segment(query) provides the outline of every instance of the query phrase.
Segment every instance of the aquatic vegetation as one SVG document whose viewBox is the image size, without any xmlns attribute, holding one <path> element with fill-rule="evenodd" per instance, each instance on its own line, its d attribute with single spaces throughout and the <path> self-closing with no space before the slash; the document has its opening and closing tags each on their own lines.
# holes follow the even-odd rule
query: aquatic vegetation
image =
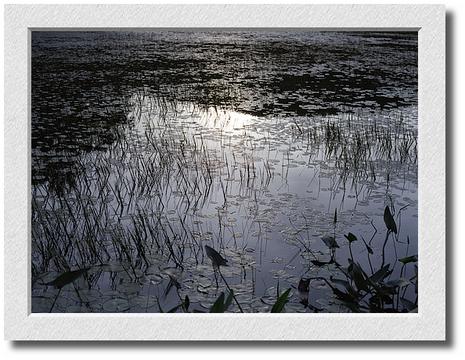
<svg viewBox="0 0 465 360">
<path fill-rule="evenodd" d="M 271 313 L 278 313 L 283 312 L 285 305 L 289 300 L 289 297 L 291 289 L 288 289 L 279 295 L 275 303 L 271 309 Z"/>
<path fill-rule="evenodd" d="M 56 287 L 54 288 L 60 289 L 64 287 L 66 285 L 73 282 L 73 281 L 77 279 L 84 274 L 90 269 L 88 268 L 84 268 L 86 269 L 81 269 L 73 271 L 70 271 L 62 274 L 53 280 L 47 283 L 46 284 L 46 285 L 50 285 Z"/>
<path fill-rule="evenodd" d="M 385 207 L 384 216 L 384 220 L 387 230 L 396 234 L 397 234 L 397 227 L 394 219 L 392 215 L 388 206 Z"/>
<path fill-rule="evenodd" d="M 288 193 L 279 193 L 283 201 L 267 202 L 270 187 L 290 181 L 291 159 L 283 159 L 282 172 L 278 175 L 275 167 L 270 165 L 282 148 L 279 142 L 263 151 L 269 154 L 264 158 L 255 142 L 262 142 L 253 132 L 255 118 L 247 118 L 251 128 L 238 137 L 242 130 L 230 130 L 230 135 L 225 134 L 225 125 L 205 131 L 203 127 L 219 109 L 205 111 L 183 104 L 170 105 L 157 98 L 157 104 L 164 104 L 159 110 L 150 98 L 142 100 L 138 97 L 134 102 L 143 106 L 134 110 L 132 116 L 138 119 L 134 130 L 122 129 L 120 139 L 105 151 L 81 156 L 73 185 L 69 186 L 67 195 L 55 194 L 44 183 L 34 187 L 33 205 L 34 239 L 33 276 L 38 279 L 51 269 L 61 271 L 74 267 L 86 267 L 92 282 L 100 287 L 110 279 L 109 289 L 121 288 L 125 295 L 148 296 L 159 293 L 146 309 L 166 309 L 164 302 L 171 303 L 170 311 L 182 310 L 186 306 L 172 303 L 183 294 L 191 299 L 189 305 L 202 304 L 201 296 L 192 296 L 193 288 L 208 299 L 204 306 L 208 308 L 214 294 L 225 286 L 234 300 L 235 308 L 243 312 L 239 298 L 245 298 L 247 303 L 254 303 L 255 281 L 243 292 L 240 278 L 254 277 L 260 266 L 251 254 L 250 241 L 255 238 L 259 246 L 266 244 L 273 233 L 281 235 L 285 243 L 298 249 L 303 261 L 317 269 L 353 276 L 361 272 L 344 272 L 336 251 L 342 249 L 338 241 L 339 229 L 350 225 L 343 212 L 335 210 L 331 221 L 319 220 L 321 239 L 330 251 L 330 261 L 322 261 L 324 250 L 315 244 L 308 218 L 316 216 L 299 205 L 298 199 Z M 336 164 L 330 181 L 352 181 L 352 188 L 370 179 L 360 169 L 338 168 Z M 294 139 L 295 143 L 306 143 L 305 133 L 313 132 L 313 147 L 316 143 L 318 131 L 326 132 L 327 124 L 307 129 L 304 124 L 300 125 L 302 132 Z M 110 297 L 103 309 L 132 309 L 128 297 Z M 295 207 L 290 207 L 289 227 L 278 218 L 283 205 L 291 200 L 295 201 Z M 273 275 L 274 279 L 285 279 L 292 287 L 298 283 L 283 268 Z M 353 244 L 359 238 L 351 232 L 343 235 L 348 241 L 350 261 L 354 262 Z M 335 290 L 336 299 L 352 296 L 351 302 L 356 302 L 360 295 L 347 295 Z M 374 250 L 363 240 L 370 267 Z M 395 220 L 385 212 L 384 219 L 390 233 Z M 211 242 L 224 251 L 225 257 L 204 242 Z M 311 311 L 320 308 L 308 302 L 304 309 Z M 207 258 L 212 262 L 213 268 L 202 268 Z M 359 286 L 368 277 L 364 275 L 356 277 Z M 229 153 L 234 138 L 239 146 Z M 314 168 L 304 165 L 302 170 L 314 172 Z M 350 305 L 350 311 L 366 309 Z M 278 304 L 289 302 L 288 294 Z M 370 151 L 378 145 L 370 140 Z M 293 127 L 288 129 L 290 136 L 295 136 Z M 167 283 L 163 291 L 154 288 Z M 326 151 L 319 156 L 330 160 Z M 369 309 L 382 311 L 382 305 Z M 264 303 L 258 302 L 256 308 L 261 309 Z M 184 116 L 186 105 L 190 115 Z M 170 292 L 176 288 L 175 299 Z M 190 124 L 178 125 L 186 120 Z M 208 279 L 209 272 L 214 280 Z"/>
<path fill-rule="evenodd" d="M 214 267 L 218 268 L 221 266 L 227 266 L 227 260 L 222 257 L 217 251 L 207 245 L 205 245 L 205 248 L 207 256 L 210 258 Z"/>
<path fill-rule="evenodd" d="M 225 296 L 223 292 L 220 295 L 210 309 L 210 313 L 223 313 L 227 311 L 232 302 L 233 296 L 233 291 L 230 291 L 228 296 L 225 300 Z"/>
<path fill-rule="evenodd" d="M 175 77 L 174 64 L 185 70 L 184 59 L 155 59 L 166 75 L 165 84 L 151 69 L 150 55 L 136 52 L 132 65 L 125 63 L 131 75 L 115 68 L 100 70 L 106 61 L 91 64 L 102 55 L 114 65 L 113 56 L 93 54 L 80 65 L 90 73 L 104 71 L 111 82 L 104 105 L 97 103 L 104 95 L 86 75 L 71 73 L 65 53 L 56 54 L 57 79 L 47 86 L 41 55 L 51 51 L 38 40 L 33 58 L 33 144 L 31 258 L 33 312 L 393 312 L 415 311 L 417 307 L 417 232 L 417 138 L 415 106 L 406 94 L 404 107 L 374 106 L 375 111 L 349 109 L 332 102 L 313 111 L 304 96 L 310 94 L 311 79 L 288 68 L 264 70 L 264 89 L 279 84 L 279 91 L 272 90 L 270 99 L 250 97 L 256 82 L 248 79 L 236 88 L 231 82 L 237 72 L 230 63 L 217 70 L 211 65 L 203 87 L 198 84 L 196 70 L 186 71 L 192 87 Z M 63 127 L 42 138 L 58 111 L 65 113 Z M 274 45 L 270 62 L 276 65 L 283 50 L 291 46 L 291 41 Z M 63 93 L 53 95 L 67 73 L 75 82 Z M 121 44 L 121 63 L 133 47 L 130 42 Z M 339 88 L 337 78 L 330 79 L 322 89 Z M 117 87 L 119 73 L 128 81 L 126 90 Z M 215 84 L 214 72 L 227 80 Z M 388 82 L 397 83 L 402 79 L 394 74 Z M 289 65 L 299 60 L 290 55 Z M 336 96 L 346 98 L 345 89 Z M 369 100 L 364 92 L 362 104 Z M 235 34 L 240 43 L 243 35 Z M 79 97 L 79 89 L 87 95 Z"/>
</svg>

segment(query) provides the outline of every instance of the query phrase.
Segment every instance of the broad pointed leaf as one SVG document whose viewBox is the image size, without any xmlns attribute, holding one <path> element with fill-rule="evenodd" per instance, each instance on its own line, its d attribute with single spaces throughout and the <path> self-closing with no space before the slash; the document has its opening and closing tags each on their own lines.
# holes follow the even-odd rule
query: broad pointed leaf
<svg viewBox="0 0 465 360">
<path fill-rule="evenodd" d="M 277 300 L 273 306 L 271 310 L 271 313 L 280 313 L 283 311 L 285 304 L 290 300 L 288 299 L 291 289 L 292 288 L 289 288 L 283 293 L 279 296 Z"/>
</svg>

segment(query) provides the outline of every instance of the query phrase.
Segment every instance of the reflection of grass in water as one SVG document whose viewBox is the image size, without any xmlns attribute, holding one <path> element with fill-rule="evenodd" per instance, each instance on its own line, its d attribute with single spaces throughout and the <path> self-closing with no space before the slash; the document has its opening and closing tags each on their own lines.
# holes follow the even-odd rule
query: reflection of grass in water
<svg viewBox="0 0 465 360">
<path fill-rule="evenodd" d="M 194 134 L 172 122 L 181 112 L 177 108 L 184 106 L 173 101 L 166 102 L 160 97 L 147 110 L 145 97 L 133 98 L 138 105 L 133 115 L 134 125 L 144 121 L 144 127 L 136 133 L 123 126 L 114 131 L 116 140 L 106 151 L 88 153 L 77 159 L 75 181 L 69 182 L 66 195 L 54 193 L 47 182 L 33 187 L 32 211 L 33 223 L 32 235 L 33 257 L 32 261 L 33 281 L 50 270 L 65 272 L 79 265 L 103 266 L 116 261 L 125 265 L 124 272 L 129 284 L 140 284 L 145 280 L 143 271 L 159 261 L 182 271 L 203 263 L 204 255 L 202 247 L 208 229 L 193 223 L 198 211 L 211 201 L 213 192 L 220 191 L 222 200 L 218 207 L 218 233 L 216 241 L 223 248 L 223 241 L 233 226 L 224 222 L 222 211 L 227 214 L 228 198 L 228 179 L 236 171 L 240 188 L 251 189 L 257 186 L 266 186 L 274 175 L 267 159 L 259 169 L 252 156 L 244 156 L 240 163 L 235 156 L 231 162 L 224 153 L 224 147 L 211 149 L 207 134 Z M 350 118 L 346 121 L 328 121 L 321 125 L 302 124 L 290 129 L 297 141 L 306 142 L 308 147 L 323 147 L 326 161 L 333 162 L 341 181 L 345 182 L 350 177 L 355 182 L 375 177 L 374 163 L 378 158 L 400 163 L 416 161 L 416 136 L 401 124 L 391 127 L 378 125 L 362 126 Z M 98 273 L 88 277 L 86 286 L 90 288 L 98 283 Z M 338 221 L 335 212 L 334 225 Z M 236 242 L 235 232 L 231 231 Z"/>
<path fill-rule="evenodd" d="M 327 161 L 333 161 L 335 166 L 339 170 L 341 179 L 347 179 L 350 174 L 355 181 L 371 179 L 376 182 L 375 161 L 381 159 L 391 162 L 398 162 L 399 164 L 410 163 L 416 164 L 417 158 L 417 139 L 416 132 L 408 128 L 401 116 L 393 125 L 389 124 L 384 126 L 375 122 L 368 122 L 350 114 L 344 122 L 339 119 L 329 120 L 324 124 L 314 127 L 310 126 L 306 131 L 299 130 L 310 146 L 319 146 L 323 144 Z"/>
</svg>

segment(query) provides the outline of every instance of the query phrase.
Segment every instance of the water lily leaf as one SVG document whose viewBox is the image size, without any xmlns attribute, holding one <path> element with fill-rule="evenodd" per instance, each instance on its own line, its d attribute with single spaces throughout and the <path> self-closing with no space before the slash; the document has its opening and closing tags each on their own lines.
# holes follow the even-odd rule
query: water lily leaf
<svg viewBox="0 0 465 360">
<path fill-rule="evenodd" d="M 156 306 L 157 300 L 156 296 L 150 295 L 140 295 L 134 297 L 130 299 L 130 306 L 132 307 L 139 306 L 143 308 L 148 308 Z"/>
<path fill-rule="evenodd" d="M 117 298 L 106 301 L 103 305 L 103 307 L 104 311 L 108 312 L 112 312 L 116 313 L 123 312 L 129 309 L 129 304 L 127 300 L 122 298 Z"/>
<path fill-rule="evenodd" d="M 289 296 L 291 289 L 292 288 L 289 288 L 283 293 L 279 296 L 277 300 L 273 306 L 271 310 L 271 313 L 281 313 L 283 310 L 285 305 L 289 300 Z"/>
<path fill-rule="evenodd" d="M 404 307 L 407 311 L 411 311 L 417 307 L 414 303 L 407 299 L 401 296 L 400 301 Z"/>
<path fill-rule="evenodd" d="M 89 300 L 94 300 L 100 298 L 102 295 L 103 294 L 99 291 L 95 289 L 80 289 L 79 291 L 79 295 Z"/>
<path fill-rule="evenodd" d="M 184 302 L 183 302 L 180 304 L 175 306 L 166 312 L 169 313 L 174 313 L 180 308 L 184 306 Z"/>
<path fill-rule="evenodd" d="M 142 289 L 141 288 L 140 284 L 136 283 L 123 283 L 121 286 L 121 292 L 128 294 L 133 294 L 138 292 Z"/>
<path fill-rule="evenodd" d="M 69 306 L 64 310 L 68 313 L 79 313 L 88 311 L 89 310 L 85 307 L 78 305 L 72 305 L 70 306 Z"/>
<path fill-rule="evenodd" d="M 50 310 L 54 300 L 55 299 L 43 297 L 33 297 L 32 300 L 32 310 L 33 312 L 42 313 L 48 313 Z"/>
</svg>

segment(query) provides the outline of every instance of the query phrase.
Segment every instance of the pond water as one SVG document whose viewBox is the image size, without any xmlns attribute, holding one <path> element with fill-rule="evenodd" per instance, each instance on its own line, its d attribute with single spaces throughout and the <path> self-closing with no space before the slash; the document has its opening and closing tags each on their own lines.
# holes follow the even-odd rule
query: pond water
<svg viewBox="0 0 465 360">
<path fill-rule="evenodd" d="M 417 312 L 417 213 L 417 33 L 265 31 L 162 31 L 154 32 L 32 32 L 32 312 L 271 312 Z M 210 247 L 227 261 L 227 266 L 215 266 L 219 259 L 204 247 Z M 223 307 L 223 292 L 231 304 Z"/>
</svg>

